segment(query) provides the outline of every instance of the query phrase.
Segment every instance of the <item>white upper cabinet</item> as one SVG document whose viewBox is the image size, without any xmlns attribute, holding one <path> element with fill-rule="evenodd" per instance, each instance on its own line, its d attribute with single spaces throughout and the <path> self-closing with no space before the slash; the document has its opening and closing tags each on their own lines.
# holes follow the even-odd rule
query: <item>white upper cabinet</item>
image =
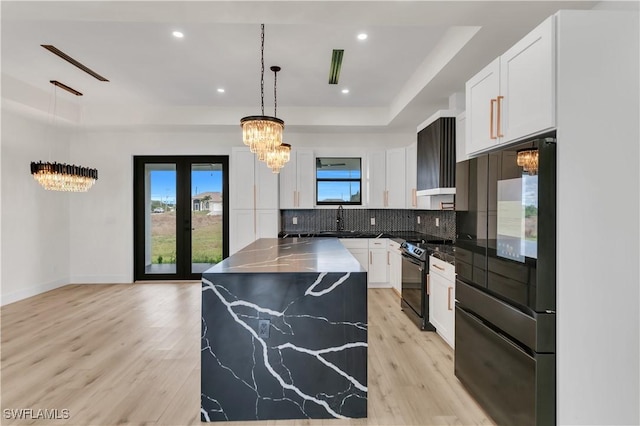
<svg viewBox="0 0 640 426">
<path fill-rule="evenodd" d="M 384 151 L 377 151 L 369 152 L 367 156 L 368 178 L 368 208 L 405 208 L 405 148 L 397 148 Z"/>
<path fill-rule="evenodd" d="M 456 163 L 464 161 L 468 159 L 466 152 L 466 114 L 467 113 L 463 112 L 456 116 Z"/>
<path fill-rule="evenodd" d="M 555 38 L 554 17 L 551 16 L 501 56 L 493 61 L 466 83 L 466 154 L 473 154 L 490 149 L 498 144 L 507 143 L 546 131 L 555 127 Z"/>
<path fill-rule="evenodd" d="M 367 172 L 368 182 L 367 207 L 372 208 L 384 208 L 386 199 L 386 155 L 385 151 L 375 151 L 367 153 L 367 164 L 368 174 Z"/>
<path fill-rule="evenodd" d="M 254 163 L 255 159 L 255 155 L 250 152 L 248 148 L 233 148 L 230 163 L 231 179 L 230 181 L 231 209 L 253 209 L 255 202 L 255 167 Z"/>
<path fill-rule="evenodd" d="M 278 191 L 278 175 L 273 173 L 264 163 L 257 160 L 255 154 L 251 153 L 248 148 L 232 148 L 232 156 L 230 161 L 231 177 L 230 183 L 231 189 L 231 209 L 278 209 L 277 197 Z"/>
<path fill-rule="evenodd" d="M 400 209 L 405 208 L 405 148 L 398 148 L 394 149 L 386 150 L 386 207 L 391 208 L 396 208 Z"/>
<path fill-rule="evenodd" d="M 405 176 L 406 180 L 405 195 L 405 204 L 407 209 L 414 209 L 418 208 L 417 185 L 417 143 L 414 143 L 405 148 Z"/>
<path fill-rule="evenodd" d="M 498 144 L 496 128 L 496 106 L 500 85 L 500 60 L 498 57 L 472 78 L 466 84 L 466 152 L 471 153 L 483 150 Z"/>
<path fill-rule="evenodd" d="M 312 150 L 292 150 L 290 161 L 280 170 L 280 209 L 310 209 L 314 208 L 315 202 L 315 170 L 314 155 Z"/>
<path fill-rule="evenodd" d="M 514 140 L 555 128 L 555 35 L 554 16 L 547 19 L 535 29 L 502 55 L 500 59 L 500 95 L 504 98 L 498 103 L 500 123 L 499 129 L 502 133 L 502 138 L 505 142 Z"/>
</svg>

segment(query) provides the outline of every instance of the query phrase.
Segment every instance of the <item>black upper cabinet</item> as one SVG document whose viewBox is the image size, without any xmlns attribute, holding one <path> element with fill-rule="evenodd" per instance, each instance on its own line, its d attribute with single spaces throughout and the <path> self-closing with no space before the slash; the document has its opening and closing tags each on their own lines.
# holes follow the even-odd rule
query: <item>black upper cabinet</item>
<svg viewBox="0 0 640 426">
<path fill-rule="evenodd" d="M 451 117 L 444 117 L 436 120 L 427 127 L 419 132 L 417 138 L 417 190 L 420 191 L 438 188 L 455 188 L 456 156 L 455 145 L 455 118 Z"/>
</svg>

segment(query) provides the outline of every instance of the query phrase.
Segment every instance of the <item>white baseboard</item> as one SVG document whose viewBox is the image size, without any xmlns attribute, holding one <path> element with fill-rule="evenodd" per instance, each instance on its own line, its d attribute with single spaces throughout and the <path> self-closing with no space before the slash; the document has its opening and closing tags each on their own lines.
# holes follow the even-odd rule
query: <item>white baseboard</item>
<svg viewBox="0 0 640 426">
<path fill-rule="evenodd" d="M 69 284 L 69 281 L 65 279 L 60 279 L 24 288 L 7 294 L 2 293 L 0 296 L 0 306 L 2 306 L 22 300 Z"/>
<path fill-rule="evenodd" d="M 368 283 L 367 287 L 370 288 L 391 288 L 393 287 L 389 284 L 391 283 Z"/>
<path fill-rule="evenodd" d="M 76 275 L 71 277 L 71 283 L 74 284 L 132 284 L 132 277 L 124 275 Z"/>
</svg>

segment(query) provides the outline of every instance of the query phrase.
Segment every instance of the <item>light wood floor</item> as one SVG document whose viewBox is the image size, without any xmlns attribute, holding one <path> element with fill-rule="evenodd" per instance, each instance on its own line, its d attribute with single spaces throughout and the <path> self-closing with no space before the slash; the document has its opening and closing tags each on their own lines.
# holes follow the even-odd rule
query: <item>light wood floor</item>
<svg viewBox="0 0 640 426">
<path fill-rule="evenodd" d="M 200 283 L 183 284 L 69 285 L 1 308 L 1 424 L 71 425 L 200 425 Z M 335 420 L 251 422 L 251 425 L 414 425 L 493 424 L 453 376 L 453 352 L 436 333 L 421 333 L 400 310 L 397 296 L 391 289 L 371 289 L 369 293 L 369 325 L 368 404 L 369 418 L 347 421 Z M 68 410 L 70 418 L 66 420 L 7 420 L 5 409 L 33 409 L 34 416 L 38 409 Z M 238 426 L 240 421 L 227 424 Z"/>
</svg>

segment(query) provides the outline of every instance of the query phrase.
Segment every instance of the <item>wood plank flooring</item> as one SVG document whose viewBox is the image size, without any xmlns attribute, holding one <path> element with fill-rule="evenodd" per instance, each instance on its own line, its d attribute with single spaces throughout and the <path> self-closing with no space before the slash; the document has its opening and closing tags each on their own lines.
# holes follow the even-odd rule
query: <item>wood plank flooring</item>
<svg viewBox="0 0 640 426">
<path fill-rule="evenodd" d="M 0 387 L 2 424 L 71 425 L 158 425 L 184 426 L 200 424 L 200 283 L 165 283 L 160 284 L 104 285 L 69 285 L 1 308 Z M 398 296 L 390 289 L 369 289 L 368 419 L 338 420 L 239 422 L 226 423 L 233 426 L 249 425 L 452 425 L 493 424 L 453 375 L 453 352 L 437 334 L 420 332 L 400 310 Z M 39 409 L 58 410 L 58 418 L 68 410 L 68 420 L 7 419 L 10 409 L 32 409 L 32 417 L 36 417 Z"/>
</svg>

